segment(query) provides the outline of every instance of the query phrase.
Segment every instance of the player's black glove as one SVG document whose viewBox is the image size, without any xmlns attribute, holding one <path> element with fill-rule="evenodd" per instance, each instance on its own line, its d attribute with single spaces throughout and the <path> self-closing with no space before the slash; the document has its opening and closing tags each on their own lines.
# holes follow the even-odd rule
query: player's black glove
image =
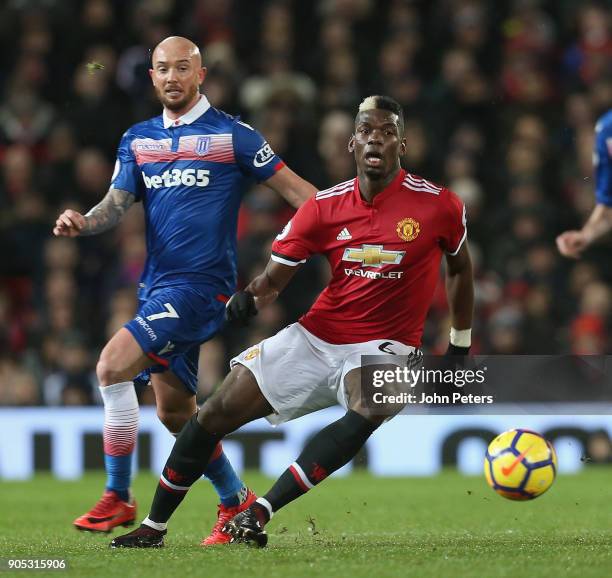
<svg viewBox="0 0 612 578">
<path fill-rule="evenodd" d="M 447 356 L 465 356 L 469 355 L 470 347 L 464 347 L 456 346 L 451 343 L 450 342 L 446 353 Z"/>
<path fill-rule="evenodd" d="M 226 305 L 225 317 L 228 322 L 237 325 L 244 326 L 248 325 L 251 317 L 255 316 L 258 312 L 255 303 L 254 295 L 247 291 L 237 291 L 230 299 Z"/>
</svg>

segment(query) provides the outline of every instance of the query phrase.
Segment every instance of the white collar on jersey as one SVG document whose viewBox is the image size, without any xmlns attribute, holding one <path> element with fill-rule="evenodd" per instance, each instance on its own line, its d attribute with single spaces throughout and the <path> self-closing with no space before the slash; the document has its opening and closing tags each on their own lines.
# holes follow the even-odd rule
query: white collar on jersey
<svg viewBox="0 0 612 578">
<path fill-rule="evenodd" d="M 201 94 L 199 100 L 195 106 L 186 113 L 177 119 L 170 119 L 167 115 L 166 109 L 163 113 L 163 123 L 165 130 L 173 126 L 180 126 L 184 124 L 191 124 L 206 112 L 211 106 L 205 95 Z"/>
</svg>

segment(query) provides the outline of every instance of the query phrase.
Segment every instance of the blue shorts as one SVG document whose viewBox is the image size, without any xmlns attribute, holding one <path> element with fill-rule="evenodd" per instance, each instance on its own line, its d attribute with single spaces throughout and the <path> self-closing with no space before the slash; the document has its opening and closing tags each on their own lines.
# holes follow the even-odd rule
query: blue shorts
<svg viewBox="0 0 612 578">
<path fill-rule="evenodd" d="M 219 330 L 224 320 L 225 302 L 226 298 L 206 288 L 194 286 L 180 286 L 159 289 L 146 299 L 139 302 L 139 309 L 135 317 L 125 325 L 139 344 L 146 355 L 157 363 L 136 377 L 136 381 L 148 381 L 150 373 L 160 373 L 170 370 L 180 379 L 188 390 L 195 394 L 197 390 L 197 382 L 199 351 L 200 345 L 214 336 Z"/>
</svg>

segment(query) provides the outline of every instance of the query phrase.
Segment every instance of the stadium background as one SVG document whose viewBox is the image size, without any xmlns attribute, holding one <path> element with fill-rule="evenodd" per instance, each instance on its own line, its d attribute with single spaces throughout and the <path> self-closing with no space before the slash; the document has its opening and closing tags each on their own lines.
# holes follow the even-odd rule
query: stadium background
<svg viewBox="0 0 612 578">
<path fill-rule="evenodd" d="M 563 261 L 555 250 L 554 237 L 565 228 L 581 225 L 593 207 L 592 152 L 594 120 L 612 104 L 612 43 L 609 4 L 568 0 L 440 0 L 433 2 L 386 0 L 255 1 L 251 0 L 6 0 L 0 11 L 0 406 L 66 406 L 99 404 L 94 368 L 99 348 L 135 311 L 135 288 L 145 255 L 142 214 L 136 206 L 117 229 L 103 235 L 75 240 L 51 237 L 52 224 L 62 208 L 90 209 L 106 192 L 120 135 L 131 124 L 160 113 L 147 73 L 150 49 L 168 34 L 186 35 L 204 48 L 204 64 L 210 69 L 204 88 L 212 104 L 256 126 L 287 164 L 322 189 L 354 176 L 354 163 L 346 148 L 357 105 L 366 94 L 390 94 L 405 107 L 408 151 L 403 163 L 412 172 L 451 187 L 468 207 L 470 245 L 476 264 L 475 353 L 608 353 L 611 304 L 609 247 L 595 248 L 580 262 Z M 281 328 L 307 309 L 327 279 L 326 263 L 317 259 L 307 264 L 278 303 L 261 312 L 248 331 L 228 331 L 203 347 L 200 378 L 202 398 L 224 377 L 229 356 Z M 288 206 L 267 188 L 254 186 L 245 198 L 239 229 L 240 280 L 243 284 L 265 265 L 271 240 L 292 213 Z M 424 345 L 429 352 L 443 352 L 448 340 L 448 312 L 441 284 L 425 328 Z M 151 403 L 150 392 L 143 391 L 142 403 Z"/>
</svg>

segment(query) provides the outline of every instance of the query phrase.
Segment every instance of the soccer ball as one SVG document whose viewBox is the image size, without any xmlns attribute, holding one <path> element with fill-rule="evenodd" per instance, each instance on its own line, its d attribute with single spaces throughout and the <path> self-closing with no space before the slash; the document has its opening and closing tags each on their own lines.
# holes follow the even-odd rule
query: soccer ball
<svg viewBox="0 0 612 578">
<path fill-rule="evenodd" d="M 513 500 L 528 500 L 538 497 L 550 488 L 556 476 L 557 466 L 557 456 L 552 444 L 539 434 L 533 431 L 525 429 L 512 429 L 497 436 L 488 447 L 484 462 L 484 471 L 486 479 L 491 488 L 503 497 Z"/>
</svg>

